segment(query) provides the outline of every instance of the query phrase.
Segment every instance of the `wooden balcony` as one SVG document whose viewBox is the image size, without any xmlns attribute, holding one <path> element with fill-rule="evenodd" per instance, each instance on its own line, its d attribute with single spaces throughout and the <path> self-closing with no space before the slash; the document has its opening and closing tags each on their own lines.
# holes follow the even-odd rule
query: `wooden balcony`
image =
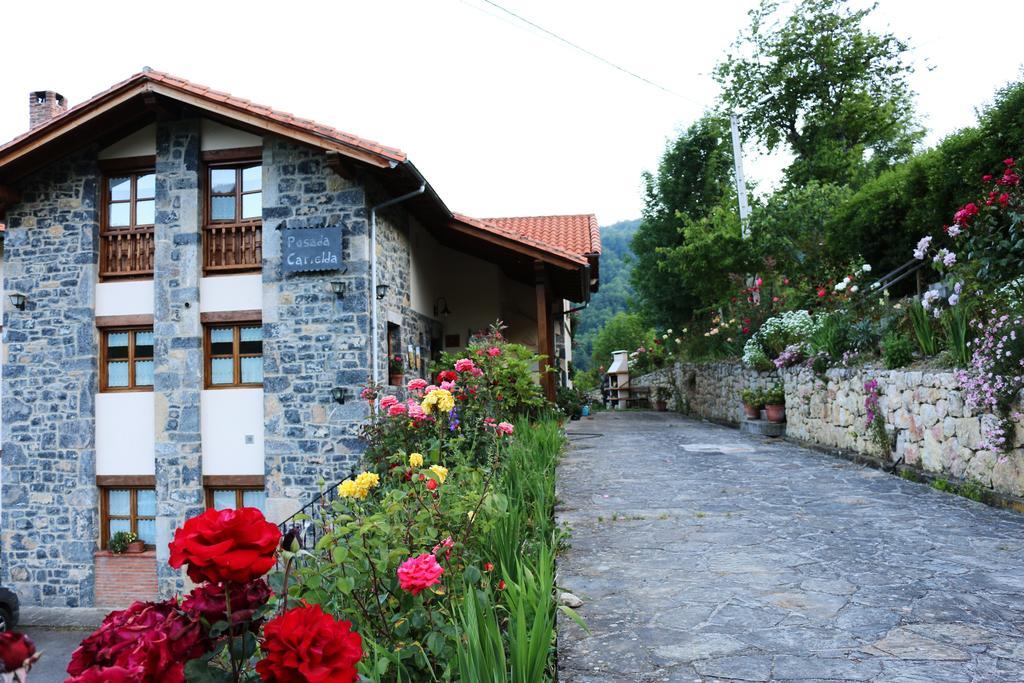
<svg viewBox="0 0 1024 683">
<path fill-rule="evenodd" d="M 262 223 L 258 221 L 226 224 L 213 223 L 205 226 L 203 230 L 203 265 L 204 273 L 233 272 L 261 269 L 262 260 Z"/>
<path fill-rule="evenodd" d="M 150 227 L 108 232 L 100 235 L 100 277 L 103 279 L 152 277 L 154 260 L 154 228 Z"/>
</svg>

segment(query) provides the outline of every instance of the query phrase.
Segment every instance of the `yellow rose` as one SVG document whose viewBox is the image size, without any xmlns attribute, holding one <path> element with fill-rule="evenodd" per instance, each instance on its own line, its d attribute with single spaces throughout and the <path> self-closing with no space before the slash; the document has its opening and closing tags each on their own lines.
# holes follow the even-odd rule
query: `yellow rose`
<svg viewBox="0 0 1024 683">
<path fill-rule="evenodd" d="M 426 414 L 431 414 L 435 407 L 442 412 L 450 412 L 455 406 L 454 398 L 449 391 L 442 389 L 435 389 L 430 392 L 421 403 L 421 407 Z"/>
<path fill-rule="evenodd" d="M 413 453 L 409 455 L 408 462 L 409 466 L 415 468 L 422 467 L 424 463 L 424 459 L 421 453 Z"/>
<path fill-rule="evenodd" d="M 436 474 L 440 483 L 444 483 L 448 474 L 448 469 L 442 466 L 438 465 L 433 465 L 428 469 Z"/>
<path fill-rule="evenodd" d="M 340 497 L 345 498 L 357 497 L 361 498 L 365 496 L 359 494 L 359 489 L 354 481 L 350 479 L 345 479 L 338 487 L 338 493 Z"/>
</svg>

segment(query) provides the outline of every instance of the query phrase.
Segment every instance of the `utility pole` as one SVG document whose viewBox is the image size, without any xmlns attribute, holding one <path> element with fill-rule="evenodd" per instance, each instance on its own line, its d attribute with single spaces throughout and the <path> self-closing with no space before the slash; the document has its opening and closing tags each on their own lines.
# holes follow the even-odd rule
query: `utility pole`
<svg viewBox="0 0 1024 683">
<path fill-rule="evenodd" d="M 742 234 L 744 239 L 749 238 L 749 218 L 750 210 L 747 197 L 742 161 L 742 149 L 739 132 L 738 117 L 733 112 L 730 117 L 731 130 L 735 169 L 735 178 L 738 200 Z"/>
</svg>

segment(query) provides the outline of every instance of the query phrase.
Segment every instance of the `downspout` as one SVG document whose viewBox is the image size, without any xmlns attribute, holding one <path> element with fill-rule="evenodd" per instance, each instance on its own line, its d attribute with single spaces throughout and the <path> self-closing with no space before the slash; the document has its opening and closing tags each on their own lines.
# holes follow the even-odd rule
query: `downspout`
<svg viewBox="0 0 1024 683">
<path fill-rule="evenodd" d="M 424 193 L 427 186 L 424 180 L 416 190 L 370 207 L 370 232 L 369 239 L 371 266 L 371 281 L 369 293 L 371 303 L 372 349 L 371 353 L 372 361 L 372 380 L 375 385 L 380 382 L 379 355 L 378 302 L 376 291 L 377 287 L 376 215 L 378 211 L 399 203 Z"/>
</svg>

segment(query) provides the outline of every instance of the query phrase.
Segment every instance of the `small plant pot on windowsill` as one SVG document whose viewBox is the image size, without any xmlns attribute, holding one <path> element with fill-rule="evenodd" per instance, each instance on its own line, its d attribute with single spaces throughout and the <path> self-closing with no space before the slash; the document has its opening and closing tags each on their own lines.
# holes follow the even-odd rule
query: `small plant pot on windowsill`
<svg viewBox="0 0 1024 683">
<path fill-rule="evenodd" d="M 767 404 L 765 408 L 767 416 L 767 421 L 775 423 L 782 423 L 786 421 L 785 406 L 784 404 Z"/>
<path fill-rule="evenodd" d="M 392 386 L 402 386 L 404 383 L 404 376 L 401 372 L 396 374 L 389 374 L 389 384 Z"/>
<path fill-rule="evenodd" d="M 757 406 L 747 404 L 743 404 L 744 413 L 745 419 L 756 420 L 760 420 L 760 408 Z"/>
<path fill-rule="evenodd" d="M 144 541 L 136 541 L 127 544 L 125 552 L 129 554 L 136 554 L 145 552 L 146 546 Z"/>
</svg>

